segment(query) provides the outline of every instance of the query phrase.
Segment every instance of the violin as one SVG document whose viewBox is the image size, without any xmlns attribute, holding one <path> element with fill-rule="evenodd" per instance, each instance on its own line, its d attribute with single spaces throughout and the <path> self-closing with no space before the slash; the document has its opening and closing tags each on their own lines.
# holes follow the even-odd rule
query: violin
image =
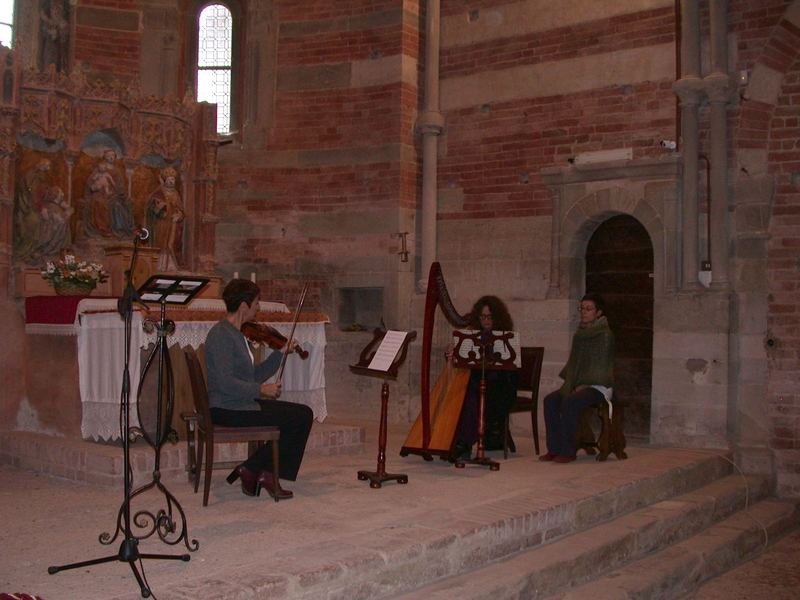
<svg viewBox="0 0 800 600">
<path fill-rule="evenodd" d="M 247 339 L 256 343 L 264 344 L 274 350 L 281 350 L 289 340 L 273 327 L 265 323 L 249 322 L 244 322 L 240 329 Z M 308 352 L 301 349 L 299 345 L 293 349 L 304 361 L 308 356 Z"/>
</svg>

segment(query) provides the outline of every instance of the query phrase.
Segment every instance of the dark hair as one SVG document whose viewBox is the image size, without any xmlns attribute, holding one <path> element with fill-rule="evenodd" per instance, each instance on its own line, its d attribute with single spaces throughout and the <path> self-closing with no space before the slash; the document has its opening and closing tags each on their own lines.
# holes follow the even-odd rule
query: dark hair
<svg viewBox="0 0 800 600">
<path fill-rule="evenodd" d="M 485 306 L 488 306 L 492 315 L 493 326 L 494 330 L 513 331 L 513 321 L 504 302 L 496 296 L 487 295 L 480 298 L 474 305 L 471 312 L 470 321 L 470 326 L 479 329 L 481 328 L 479 316 Z"/>
<path fill-rule="evenodd" d="M 251 281 L 244 279 L 232 279 L 226 286 L 223 291 L 222 296 L 228 313 L 236 313 L 243 301 L 250 306 L 255 298 L 260 294 L 260 287 Z"/>
<path fill-rule="evenodd" d="M 589 301 L 593 302 L 597 310 L 605 312 L 605 301 L 602 296 L 598 293 L 594 292 L 588 292 L 582 297 L 581 302 L 585 301 Z"/>
</svg>

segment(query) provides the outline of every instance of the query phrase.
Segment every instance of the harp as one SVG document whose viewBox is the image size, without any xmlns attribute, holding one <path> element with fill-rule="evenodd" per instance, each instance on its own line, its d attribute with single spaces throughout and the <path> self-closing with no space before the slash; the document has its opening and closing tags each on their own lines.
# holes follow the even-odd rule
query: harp
<svg viewBox="0 0 800 600">
<path fill-rule="evenodd" d="M 438 370 L 434 356 L 443 357 L 446 345 L 452 342 L 452 333 L 454 328 L 465 328 L 469 323 L 471 315 L 461 315 L 455 309 L 447 291 L 440 264 L 435 261 L 430 268 L 425 306 L 422 344 L 421 391 L 421 410 L 400 452 L 403 457 L 413 454 L 421 455 L 427 461 L 433 460 L 433 455 L 437 455 L 446 460 L 452 458 L 458 424 L 470 373 L 469 369 L 456 369 L 442 359 L 440 366 L 441 370 L 435 385 L 431 388 L 431 373 Z M 446 330 L 445 336 L 441 336 L 441 330 Z M 437 332 L 441 339 L 437 340 Z"/>
</svg>

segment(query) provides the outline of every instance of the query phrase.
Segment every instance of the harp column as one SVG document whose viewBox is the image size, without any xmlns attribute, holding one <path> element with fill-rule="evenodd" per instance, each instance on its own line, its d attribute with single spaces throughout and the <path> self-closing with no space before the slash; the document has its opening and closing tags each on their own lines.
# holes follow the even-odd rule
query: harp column
<svg viewBox="0 0 800 600">
<path fill-rule="evenodd" d="M 424 107 L 418 119 L 417 128 L 423 137 L 422 193 L 421 254 L 421 273 L 426 275 L 436 258 L 437 236 L 436 218 L 437 214 L 437 155 L 438 137 L 444 129 L 444 117 L 439 110 L 439 69 L 440 47 L 440 0 L 428 0 L 426 14 L 426 45 L 425 68 Z M 426 290 L 428 279 L 423 275 L 418 282 L 419 289 Z"/>
</svg>

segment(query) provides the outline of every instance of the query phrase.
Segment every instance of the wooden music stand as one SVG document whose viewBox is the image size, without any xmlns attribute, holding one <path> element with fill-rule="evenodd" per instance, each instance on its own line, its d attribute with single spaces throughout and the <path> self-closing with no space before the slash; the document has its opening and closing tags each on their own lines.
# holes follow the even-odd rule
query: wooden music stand
<svg viewBox="0 0 800 600">
<path fill-rule="evenodd" d="M 455 345 L 453 357 L 455 368 L 481 369 L 481 378 L 479 386 L 479 409 L 478 436 L 476 456 L 467 461 L 455 460 L 455 468 L 463 468 L 467 464 L 473 464 L 481 466 L 489 466 L 490 470 L 498 471 L 501 465 L 485 456 L 485 406 L 487 386 L 485 376 L 485 370 L 514 370 L 518 369 L 517 360 L 517 352 L 516 333 L 512 331 L 506 332 L 460 331 L 454 331 Z"/>
<path fill-rule="evenodd" d="M 369 480 L 371 489 L 379 489 L 384 481 L 396 480 L 400 484 L 405 484 L 409 481 L 406 474 L 390 474 L 385 471 L 387 432 L 387 412 L 389 393 L 388 379 L 396 380 L 398 369 L 405 360 L 409 343 L 416 339 L 416 331 L 407 332 L 387 331 L 377 327 L 374 331 L 374 337 L 361 353 L 358 363 L 349 367 L 354 374 L 383 378 L 381 394 L 381 411 L 379 437 L 379 448 L 376 471 L 358 471 L 358 479 L 364 481 Z"/>
</svg>

